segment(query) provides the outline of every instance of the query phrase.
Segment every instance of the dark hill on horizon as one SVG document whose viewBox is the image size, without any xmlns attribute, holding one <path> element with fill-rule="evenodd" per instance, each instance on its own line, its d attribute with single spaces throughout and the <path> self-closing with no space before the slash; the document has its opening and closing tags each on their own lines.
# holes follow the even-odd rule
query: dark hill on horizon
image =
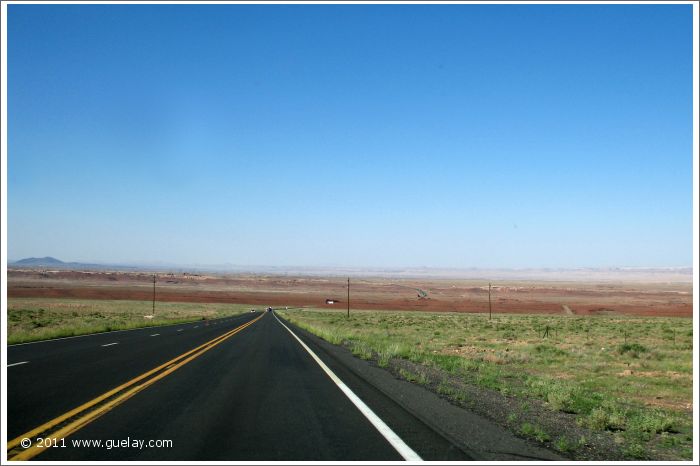
<svg viewBox="0 0 700 466">
<path fill-rule="evenodd" d="M 50 266 L 69 265 L 62 261 L 52 257 L 48 256 L 41 258 L 34 258 L 34 257 L 22 259 L 14 262 L 13 265 L 38 266 Z"/>
<path fill-rule="evenodd" d="M 115 264 L 102 263 L 65 262 L 50 256 L 38 258 L 34 257 L 21 259 L 7 264 L 9 269 L 44 269 L 67 270 L 100 271 L 108 270 L 125 271 L 150 271 L 155 270 L 162 271 L 166 270 L 170 271 L 173 267 L 168 267 L 145 265 Z"/>
<path fill-rule="evenodd" d="M 65 262 L 50 256 L 38 258 L 32 257 L 23 259 L 8 263 L 8 267 L 44 268 L 67 269 L 74 269 L 78 270 L 87 269 L 92 269 L 115 268 L 112 266 L 107 266 L 98 264 L 94 264 L 77 262 Z"/>
</svg>

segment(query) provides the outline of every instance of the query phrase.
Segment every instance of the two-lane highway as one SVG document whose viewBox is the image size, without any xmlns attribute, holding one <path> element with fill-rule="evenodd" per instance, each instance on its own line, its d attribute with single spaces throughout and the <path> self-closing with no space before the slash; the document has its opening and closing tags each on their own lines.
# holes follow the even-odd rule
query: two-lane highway
<svg viewBox="0 0 700 466">
<path fill-rule="evenodd" d="M 29 437 L 34 444 L 29 450 L 14 442 L 9 459 L 70 460 L 295 460 L 468 460 L 472 458 L 385 396 L 363 388 L 361 400 L 324 362 L 328 355 L 318 354 L 272 313 L 253 313 L 214 322 L 163 327 L 37 344 L 12 347 L 8 363 L 27 357 L 31 362 L 8 368 L 9 413 L 7 441 Z M 52 448 L 37 448 L 38 437 L 57 437 Z M 352 380 L 355 387 L 364 382 Z"/>
<path fill-rule="evenodd" d="M 191 323 L 112 332 L 7 346 L 8 373 L 8 438 L 13 438 L 145 372 L 174 357 L 259 316 L 259 312 L 224 318 L 199 321 Z"/>
</svg>

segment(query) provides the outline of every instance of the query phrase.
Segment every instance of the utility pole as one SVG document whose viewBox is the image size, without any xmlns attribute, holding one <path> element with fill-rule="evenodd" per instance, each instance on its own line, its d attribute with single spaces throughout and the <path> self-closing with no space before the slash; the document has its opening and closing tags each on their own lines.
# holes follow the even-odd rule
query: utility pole
<svg viewBox="0 0 700 466">
<path fill-rule="evenodd" d="M 347 318 L 351 317 L 350 316 L 350 279 L 348 276 L 347 283 Z"/>
<path fill-rule="evenodd" d="M 156 284 L 156 274 L 154 274 L 153 277 L 153 302 L 152 315 L 155 316 L 155 302 Z"/>
<path fill-rule="evenodd" d="M 489 320 L 491 320 L 492 307 L 491 302 L 491 282 L 489 282 L 489 289 L 488 293 L 489 299 Z"/>
</svg>

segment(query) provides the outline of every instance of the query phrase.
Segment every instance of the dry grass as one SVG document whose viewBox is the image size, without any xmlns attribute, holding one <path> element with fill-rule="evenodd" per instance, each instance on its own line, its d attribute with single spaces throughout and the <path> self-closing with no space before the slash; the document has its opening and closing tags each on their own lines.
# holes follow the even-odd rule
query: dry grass
<svg viewBox="0 0 700 466">
<path fill-rule="evenodd" d="M 9 298 L 7 319 L 8 337 L 8 344 L 12 344 L 54 338 L 159 325 L 172 324 L 220 317 L 237 314 L 249 310 L 252 306 L 239 304 L 177 303 L 156 302 L 155 314 L 152 318 L 144 317 L 152 315 L 152 302 L 144 301 L 60 299 L 48 298 Z"/>
</svg>

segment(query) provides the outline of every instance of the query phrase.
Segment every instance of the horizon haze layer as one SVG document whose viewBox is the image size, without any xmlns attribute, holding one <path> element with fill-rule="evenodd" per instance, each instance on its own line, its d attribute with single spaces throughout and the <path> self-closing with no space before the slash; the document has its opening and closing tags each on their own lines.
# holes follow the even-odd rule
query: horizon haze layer
<svg viewBox="0 0 700 466">
<path fill-rule="evenodd" d="M 513 268 L 441 267 L 418 266 L 408 267 L 356 267 L 334 266 L 285 266 L 263 265 L 215 264 L 138 263 L 78 262 L 65 262 L 53 257 L 36 258 L 32 257 L 8 262 L 8 268 L 34 268 L 68 270 L 104 270 L 143 271 L 169 273 L 201 272 L 219 274 L 253 274 L 374 277 L 467 279 L 569 281 L 597 281 L 692 282 L 693 271 L 692 267 L 616 267 L 594 268 L 589 267 L 567 268 Z"/>
</svg>

